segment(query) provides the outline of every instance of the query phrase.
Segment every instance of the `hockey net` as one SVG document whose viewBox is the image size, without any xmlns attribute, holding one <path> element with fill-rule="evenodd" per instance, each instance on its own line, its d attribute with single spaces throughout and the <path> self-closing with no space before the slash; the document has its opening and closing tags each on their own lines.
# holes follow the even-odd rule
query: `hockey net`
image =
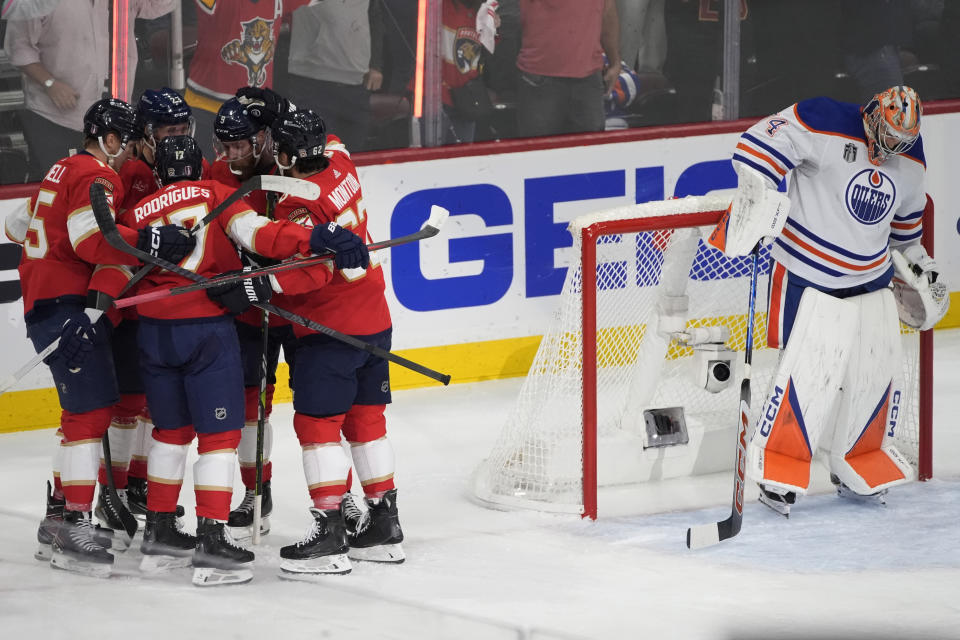
<svg viewBox="0 0 960 640">
<path fill-rule="evenodd" d="M 623 207 L 578 217 L 570 225 L 577 261 L 568 271 L 553 324 L 544 337 L 515 405 L 488 458 L 474 471 L 473 491 L 481 501 L 497 506 L 568 512 L 596 518 L 598 486 L 624 485 L 732 470 L 747 322 L 751 258 L 729 258 L 703 242 L 729 203 L 729 197 L 702 196 Z M 904 387 L 907 391 L 896 439 L 897 448 L 918 468 L 920 478 L 930 477 L 929 414 L 924 414 L 925 428 L 921 430 L 921 376 L 929 389 L 931 341 L 904 327 Z M 770 263 L 767 249 L 759 257 L 752 378 L 755 399 L 761 398 L 774 371 L 778 352 L 767 347 L 765 302 Z M 728 379 L 723 379 L 723 362 L 731 364 Z"/>
</svg>

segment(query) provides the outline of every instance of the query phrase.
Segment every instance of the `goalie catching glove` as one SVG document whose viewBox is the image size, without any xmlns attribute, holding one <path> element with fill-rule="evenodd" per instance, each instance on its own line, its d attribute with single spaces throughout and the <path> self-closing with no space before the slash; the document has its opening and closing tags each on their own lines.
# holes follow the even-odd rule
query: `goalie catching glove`
<svg viewBox="0 0 960 640">
<path fill-rule="evenodd" d="M 137 249 L 148 253 L 152 256 L 177 264 L 193 251 L 196 245 L 196 238 L 186 229 L 178 225 L 169 224 L 161 226 L 148 226 L 138 230 Z"/>
<path fill-rule="evenodd" d="M 206 289 L 207 296 L 213 301 L 224 307 L 232 314 L 238 315 L 244 312 L 254 304 L 269 301 L 273 292 L 268 276 L 252 277 L 224 284 Z M 251 267 L 247 266 L 242 270 L 228 272 L 223 275 L 230 276 L 250 271 Z"/>
<path fill-rule="evenodd" d="M 335 253 L 335 264 L 338 269 L 365 268 L 369 267 L 369 252 L 362 240 L 352 232 L 331 221 L 327 224 L 314 227 L 310 240 L 310 246 L 314 253 L 321 254 L 331 251 Z"/>
<path fill-rule="evenodd" d="M 949 307 L 950 300 L 948 288 L 939 275 L 935 261 L 929 256 L 921 245 L 915 244 L 904 248 L 902 252 L 896 248 L 891 251 L 895 272 L 892 284 L 900 319 L 906 325 L 919 330 L 931 329 L 946 313 Z"/>
</svg>

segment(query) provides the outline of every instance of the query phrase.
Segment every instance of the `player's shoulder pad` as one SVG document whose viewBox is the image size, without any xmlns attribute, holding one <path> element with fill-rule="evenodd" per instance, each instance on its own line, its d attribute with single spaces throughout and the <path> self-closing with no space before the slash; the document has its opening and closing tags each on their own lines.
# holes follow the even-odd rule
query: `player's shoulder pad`
<svg viewBox="0 0 960 640">
<path fill-rule="evenodd" d="M 923 140 L 922 135 L 920 135 L 914 145 L 902 154 L 918 162 L 926 169 L 924 150 L 923 147 Z"/>
<path fill-rule="evenodd" d="M 866 141 L 860 106 L 855 104 L 842 102 L 826 97 L 818 97 L 799 102 L 794 106 L 794 111 L 800 123 L 807 129 L 819 133 L 837 135 Z"/>
</svg>

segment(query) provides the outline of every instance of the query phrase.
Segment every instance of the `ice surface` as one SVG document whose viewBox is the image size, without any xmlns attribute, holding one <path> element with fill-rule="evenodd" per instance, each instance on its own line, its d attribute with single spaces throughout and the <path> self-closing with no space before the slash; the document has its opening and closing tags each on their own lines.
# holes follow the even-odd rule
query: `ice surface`
<svg viewBox="0 0 960 640">
<path fill-rule="evenodd" d="M 51 430 L 0 435 L 0 637 L 7 638 L 156 638 L 567 638 L 796 638 L 960 638 L 960 432 L 955 418 L 960 412 L 960 331 L 937 332 L 934 481 L 891 490 L 886 507 L 849 502 L 825 493 L 802 498 L 788 521 L 758 504 L 750 493 L 740 536 L 696 553 L 685 549 L 685 528 L 725 517 L 729 512 L 730 477 L 669 481 L 646 492 L 660 498 L 636 504 L 616 491 L 600 495 L 600 520 L 590 523 L 574 516 L 488 510 L 469 499 L 468 480 L 475 465 L 488 453 L 520 386 L 519 379 L 398 392 L 388 414 L 388 429 L 397 451 L 398 504 L 405 535 L 406 563 L 395 567 L 356 563 L 352 575 L 327 577 L 315 584 L 279 580 L 279 547 L 299 539 L 309 523 L 306 493 L 290 404 L 276 407 L 272 531 L 258 548 L 254 581 L 248 585 L 201 590 L 191 586 L 189 569 L 150 579 L 137 574 L 137 548 L 119 557 L 116 576 L 104 581 L 55 571 L 32 558 L 55 436 Z M 641 514 L 669 507 L 671 494 L 688 507 L 707 494 L 714 506 L 699 510 Z M 192 512 L 190 465 L 180 501 Z"/>
</svg>

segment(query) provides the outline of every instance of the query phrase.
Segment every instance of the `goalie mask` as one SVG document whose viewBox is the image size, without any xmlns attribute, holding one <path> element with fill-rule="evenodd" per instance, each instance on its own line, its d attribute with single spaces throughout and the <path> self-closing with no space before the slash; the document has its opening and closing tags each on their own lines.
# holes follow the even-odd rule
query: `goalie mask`
<svg viewBox="0 0 960 640">
<path fill-rule="evenodd" d="M 912 88 L 903 85 L 893 87 L 874 96 L 862 110 L 870 163 L 881 165 L 889 156 L 904 153 L 914 145 L 920 134 L 920 123 L 922 112 L 922 106 L 919 98 Z"/>
</svg>

